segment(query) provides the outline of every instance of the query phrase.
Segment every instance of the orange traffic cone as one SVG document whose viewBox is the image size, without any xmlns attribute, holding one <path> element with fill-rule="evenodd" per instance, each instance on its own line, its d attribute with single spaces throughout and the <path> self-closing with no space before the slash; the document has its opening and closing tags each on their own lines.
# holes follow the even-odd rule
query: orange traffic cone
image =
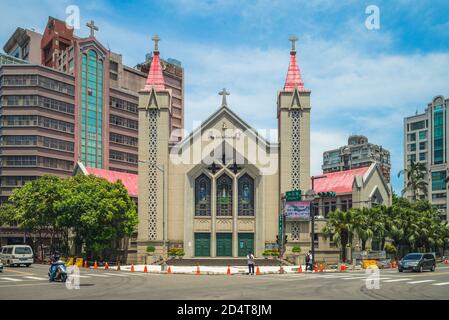
<svg viewBox="0 0 449 320">
<path fill-rule="evenodd" d="M 88 260 L 84 260 L 84 268 L 88 268 L 87 261 Z"/>
<path fill-rule="evenodd" d="M 168 274 L 171 274 L 171 268 L 169 264 L 167 271 Z"/>
<path fill-rule="evenodd" d="M 302 265 L 300 265 L 299 268 L 298 273 L 302 273 L 303 269 L 302 271 Z"/>
<path fill-rule="evenodd" d="M 109 270 L 109 267 L 108 262 L 105 262 L 105 267 L 104 268 L 105 270 Z"/>
<path fill-rule="evenodd" d="M 98 268 L 97 261 L 95 261 L 94 264 L 94 269 L 97 269 Z"/>
<path fill-rule="evenodd" d="M 200 268 L 198 264 L 197 266 L 196 275 L 200 275 Z"/>
<path fill-rule="evenodd" d="M 444 264 L 448 264 L 449 263 L 447 257 L 444 261 Z"/>
<path fill-rule="evenodd" d="M 144 266 L 144 271 L 142 272 L 147 273 L 148 272 L 147 267 L 147 265 Z"/>
<path fill-rule="evenodd" d="M 227 271 L 227 275 L 231 275 L 230 265 L 228 265 Z"/>
<path fill-rule="evenodd" d="M 131 266 L 130 272 L 135 272 L 134 265 L 133 263 Z"/>
<path fill-rule="evenodd" d="M 256 273 L 256 275 L 261 275 L 261 272 L 259 266 L 257 266 Z"/>
<path fill-rule="evenodd" d="M 318 272 L 318 266 L 316 263 L 314 267 L 314 272 Z"/>
<path fill-rule="evenodd" d="M 324 268 L 323 264 L 320 264 L 320 268 L 319 272 L 324 272 Z"/>
</svg>

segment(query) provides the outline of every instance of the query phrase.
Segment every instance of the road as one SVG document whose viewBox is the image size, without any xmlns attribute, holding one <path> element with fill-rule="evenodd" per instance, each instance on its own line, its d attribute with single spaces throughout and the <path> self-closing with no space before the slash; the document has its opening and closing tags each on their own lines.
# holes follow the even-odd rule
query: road
<svg viewBox="0 0 449 320">
<path fill-rule="evenodd" d="M 0 275 L 0 300 L 31 299 L 192 299 L 196 300 L 231 299 L 345 299 L 449 299 L 449 266 L 439 265 L 436 272 L 410 273 L 400 273 L 395 270 L 380 270 L 379 289 L 367 289 L 367 276 L 364 272 L 300 274 L 266 275 L 255 276 L 241 275 L 188 275 L 131 273 L 123 271 L 80 269 L 80 288 L 70 290 L 62 283 L 49 283 L 47 279 L 47 265 L 33 265 L 29 268 L 6 268 Z"/>
</svg>

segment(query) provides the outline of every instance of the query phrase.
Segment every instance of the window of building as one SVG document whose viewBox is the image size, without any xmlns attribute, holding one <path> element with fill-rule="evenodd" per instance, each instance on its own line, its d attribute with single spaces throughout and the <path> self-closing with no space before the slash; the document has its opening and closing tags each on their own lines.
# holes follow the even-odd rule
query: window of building
<svg viewBox="0 0 449 320">
<path fill-rule="evenodd" d="M 211 179 L 204 174 L 201 174 L 195 181 L 195 216 L 211 216 Z"/>
<path fill-rule="evenodd" d="M 436 171 L 438 172 L 433 172 L 431 173 L 432 183 L 432 191 L 445 190 L 446 190 L 446 171 Z"/>
<path fill-rule="evenodd" d="M 437 194 L 432 194 L 432 198 L 433 200 L 442 199 L 446 198 L 446 193 L 435 193 Z"/>
<path fill-rule="evenodd" d="M 414 144 L 409 144 L 409 151 L 413 152 L 416 151 L 416 143 L 412 143 Z"/>
<path fill-rule="evenodd" d="M 420 153 L 419 156 L 419 160 L 421 161 L 425 161 L 426 159 L 426 153 Z"/>
<path fill-rule="evenodd" d="M 427 146 L 427 142 L 420 142 L 419 145 L 419 149 L 421 150 L 425 150 Z"/>
<path fill-rule="evenodd" d="M 423 129 L 426 127 L 426 124 L 424 120 L 420 121 L 411 123 L 411 129 L 412 131 L 416 130 Z"/>
<path fill-rule="evenodd" d="M 419 139 L 422 140 L 427 139 L 427 132 L 426 130 L 424 131 L 420 131 L 419 134 Z"/>
<path fill-rule="evenodd" d="M 444 111 L 443 106 L 435 106 L 433 110 L 434 131 L 433 136 L 434 144 L 433 149 L 434 147 L 434 164 L 439 164 L 443 163 L 444 159 Z"/>
<path fill-rule="evenodd" d="M 217 216 L 232 216 L 232 179 L 225 174 L 224 174 L 217 179 L 217 198 L 216 196 L 217 202 Z"/>
<path fill-rule="evenodd" d="M 254 216 L 254 181 L 247 173 L 239 179 L 238 184 L 238 215 L 243 216 Z"/>
</svg>

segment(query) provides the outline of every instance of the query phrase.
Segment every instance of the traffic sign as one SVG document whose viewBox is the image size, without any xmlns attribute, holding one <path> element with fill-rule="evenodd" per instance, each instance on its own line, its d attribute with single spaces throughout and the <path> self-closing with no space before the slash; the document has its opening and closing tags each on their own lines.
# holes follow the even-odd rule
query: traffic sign
<svg viewBox="0 0 449 320">
<path fill-rule="evenodd" d="M 287 191 L 285 194 L 285 199 L 287 202 L 300 201 L 302 200 L 302 195 L 301 190 L 295 190 L 293 191 Z"/>
</svg>

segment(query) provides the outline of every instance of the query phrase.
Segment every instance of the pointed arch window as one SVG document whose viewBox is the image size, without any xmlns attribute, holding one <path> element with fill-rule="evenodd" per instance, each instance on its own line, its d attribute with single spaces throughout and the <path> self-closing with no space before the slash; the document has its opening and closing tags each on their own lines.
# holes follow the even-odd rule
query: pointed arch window
<svg viewBox="0 0 449 320">
<path fill-rule="evenodd" d="M 225 174 L 224 174 L 217 179 L 217 216 L 232 216 L 232 178 L 231 178 Z"/>
<path fill-rule="evenodd" d="M 195 181 L 195 216 L 211 216 L 211 179 L 204 174 L 201 174 Z"/>
<path fill-rule="evenodd" d="M 239 179 L 238 184 L 238 216 L 254 216 L 255 211 L 254 208 L 254 180 L 247 173 Z"/>
</svg>

